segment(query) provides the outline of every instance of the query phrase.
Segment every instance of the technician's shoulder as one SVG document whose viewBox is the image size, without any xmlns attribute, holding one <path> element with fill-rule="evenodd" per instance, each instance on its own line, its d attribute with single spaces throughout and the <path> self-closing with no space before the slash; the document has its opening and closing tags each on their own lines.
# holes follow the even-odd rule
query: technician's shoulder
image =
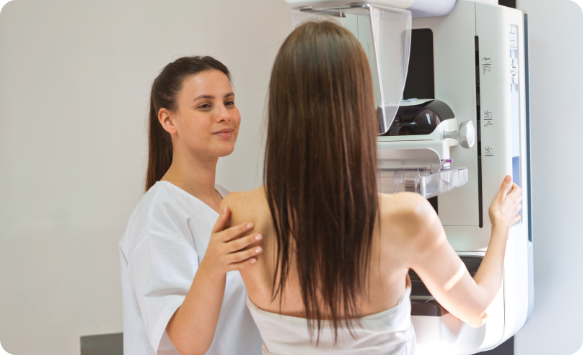
<svg viewBox="0 0 583 355">
<path fill-rule="evenodd" d="M 179 191 L 172 191 L 166 182 L 158 182 L 146 192 L 136 206 L 130 217 L 125 231 L 119 243 L 121 249 L 125 252 L 130 252 L 146 235 L 150 231 L 155 231 L 171 235 L 181 235 L 183 231 L 181 227 L 184 221 L 188 219 L 188 214 L 185 197 L 181 196 Z"/>
</svg>

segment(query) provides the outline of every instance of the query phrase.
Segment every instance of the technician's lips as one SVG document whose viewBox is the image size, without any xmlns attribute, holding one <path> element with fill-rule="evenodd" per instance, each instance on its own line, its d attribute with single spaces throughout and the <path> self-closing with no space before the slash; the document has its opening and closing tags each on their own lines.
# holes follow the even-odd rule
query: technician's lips
<svg viewBox="0 0 583 355">
<path fill-rule="evenodd" d="M 232 135 L 233 129 L 223 129 L 218 131 L 213 133 L 213 134 L 222 138 L 226 138 L 227 139 L 232 137 Z"/>
</svg>

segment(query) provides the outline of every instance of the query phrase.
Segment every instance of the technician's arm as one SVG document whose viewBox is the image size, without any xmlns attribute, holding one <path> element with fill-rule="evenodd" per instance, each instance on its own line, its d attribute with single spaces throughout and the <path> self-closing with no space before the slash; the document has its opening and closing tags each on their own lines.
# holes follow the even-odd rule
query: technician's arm
<svg viewBox="0 0 583 355">
<path fill-rule="evenodd" d="M 205 354 L 212 344 L 221 309 L 225 288 L 227 271 L 240 270 L 255 263 L 255 256 L 261 253 L 261 249 L 256 253 L 257 248 L 245 250 L 250 245 L 256 243 L 261 239 L 261 235 L 255 234 L 239 239 L 234 239 L 253 228 L 252 224 L 242 224 L 225 230 L 230 215 L 230 211 L 227 207 L 214 226 L 210 242 L 204 257 L 200 264 L 188 293 L 184 301 L 171 318 L 166 329 L 169 338 L 181 355 L 192 355 Z"/>
<path fill-rule="evenodd" d="M 511 178 L 507 176 L 502 184 L 501 188 L 491 205 L 489 213 L 492 224 L 492 234 L 486 254 L 473 280 L 465 266 L 447 240 L 443 228 L 436 215 L 427 222 L 424 235 L 419 238 L 422 242 L 419 246 L 418 258 L 411 268 L 415 270 L 436 300 L 452 314 L 473 327 L 480 327 L 487 316 L 486 311 L 498 292 L 502 282 L 504 258 L 510 228 L 520 220 L 518 213 L 521 208 L 521 190 L 516 184 L 512 184 Z"/>
</svg>

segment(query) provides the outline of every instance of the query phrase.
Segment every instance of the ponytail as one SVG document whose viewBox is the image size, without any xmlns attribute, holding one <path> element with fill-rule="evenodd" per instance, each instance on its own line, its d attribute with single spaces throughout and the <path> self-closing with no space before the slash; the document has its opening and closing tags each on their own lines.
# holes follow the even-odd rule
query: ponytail
<svg viewBox="0 0 583 355">
<path fill-rule="evenodd" d="M 155 183 L 161 179 L 171 166 L 173 155 L 173 151 L 172 144 L 169 133 L 164 130 L 159 121 L 157 112 L 152 97 L 150 101 L 149 124 L 149 144 L 148 165 L 145 190 L 148 191 Z"/>
<path fill-rule="evenodd" d="M 186 78 L 209 70 L 218 70 L 222 72 L 230 79 L 230 73 L 226 66 L 214 58 L 207 56 L 193 56 L 191 57 L 183 57 L 167 65 L 153 82 L 151 92 L 148 131 L 149 150 L 148 159 L 148 166 L 146 176 L 145 190 L 147 191 L 166 174 L 172 163 L 173 157 L 173 148 L 170 134 L 163 128 L 158 119 L 158 113 L 162 107 L 174 112 L 178 107 L 178 95 Z"/>
</svg>

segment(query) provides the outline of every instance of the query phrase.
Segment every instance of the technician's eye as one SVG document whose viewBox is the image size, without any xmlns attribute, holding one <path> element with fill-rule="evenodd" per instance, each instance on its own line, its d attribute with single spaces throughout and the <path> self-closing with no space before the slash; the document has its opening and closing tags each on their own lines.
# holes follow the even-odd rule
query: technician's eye
<svg viewBox="0 0 583 355">
<path fill-rule="evenodd" d="M 203 104 L 198 107 L 200 109 L 208 109 L 212 107 L 208 104 Z"/>
<path fill-rule="evenodd" d="M 229 101 L 224 104 L 227 106 L 233 106 L 235 105 L 234 101 Z"/>
</svg>

